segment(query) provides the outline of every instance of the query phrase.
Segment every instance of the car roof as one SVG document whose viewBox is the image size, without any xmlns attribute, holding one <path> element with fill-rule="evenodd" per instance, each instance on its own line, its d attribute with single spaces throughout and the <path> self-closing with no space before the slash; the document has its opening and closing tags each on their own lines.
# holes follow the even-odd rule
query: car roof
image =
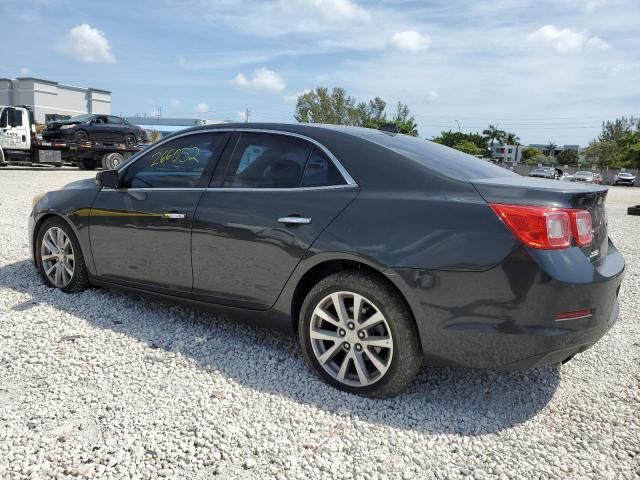
<svg viewBox="0 0 640 480">
<path fill-rule="evenodd" d="M 435 174 L 440 177 L 444 176 L 454 180 L 466 182 L 471 179 L 496 177 L 517 176 L 517 174 L 486 161 L 430 141 L 421 138 L 362 127 L 320 124 L 298 123 L 237 123 L 216 124 L 193 127 L 173 134 L 180 135 L 190 132 L 214 132 L 218 130 L 254 130 L 298 134 L 314 140 L 324 146 L 333 154 L 360 186 L 375 185 L 387 187 L 402 186 L 408 187 L 408 179 L 415 179 L 424 188 L 425 174 Z"/>
</svg>

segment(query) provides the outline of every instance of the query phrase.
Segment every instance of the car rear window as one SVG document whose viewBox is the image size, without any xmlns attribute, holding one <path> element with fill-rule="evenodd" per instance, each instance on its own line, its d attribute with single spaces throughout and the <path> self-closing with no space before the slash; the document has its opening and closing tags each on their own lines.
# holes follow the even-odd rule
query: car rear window
<svg viewBox="0 0 640 480">
<path fill-rule="evenodd" d="M 447 147 L 422 139 L 405 135 L 390 135 L 375 130 L 370 133 L 362 134 L 363 138 L 378 144 L 426 166 L 434 171 L 450 177 L 465 180 L 512 176 L 518 175 L 511 171 L 493 164 L 489 161 L 477 158 Z"/>
</svg>

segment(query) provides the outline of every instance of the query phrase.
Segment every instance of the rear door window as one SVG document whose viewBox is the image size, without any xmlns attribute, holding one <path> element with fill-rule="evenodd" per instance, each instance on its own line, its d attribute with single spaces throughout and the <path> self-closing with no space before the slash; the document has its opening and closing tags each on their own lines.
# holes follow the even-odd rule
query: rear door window
<svg viewBox="0 0 640 480">
<path fill-rule="evenodd" d="M 314 187 L 344 185 L 346 183 L 344 179 L 333 162 L 328 157 L 319 147 L 314 146 L 307 162 L 302 183 L 302 187 Z"/>
<path fill-rule="evenodd" d="M 243 133 L 238 142 L 228 165 L 222 187 L 233 188 L 294 188 L 299 186 L 306 163 L 312 148 L 312 144 L 302 139 L 283 135 L 260 133 Z"/>
</svg>

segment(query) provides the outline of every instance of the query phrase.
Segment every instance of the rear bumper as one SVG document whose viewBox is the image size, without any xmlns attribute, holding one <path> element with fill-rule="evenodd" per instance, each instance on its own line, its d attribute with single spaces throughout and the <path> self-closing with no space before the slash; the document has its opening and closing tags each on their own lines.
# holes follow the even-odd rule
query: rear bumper
<svg viewBox="0 0 640 480">
<path fill-rule="evenodd" d="M 398 274 L 400 282 L 396 282 L 409 300 L 418 324 L 425 359 L 429 364 L 481 368 L 520 370 L 563 361 L 593 345 L 611 328 L 618 316 L 617 297 L 625 266 L 623 257 L 610 242 L 607 256 L 594 266 L 578 248 L 550 251 L 533 250 L 522 247 L 514 251 L 500 264 L 486 271 L 477 272 L 432 271 L 409 269 L 396 270 L 390 278 Z M 591 315 L 585 318 L 557 321 L 557 313 L 576 311 L 591 308 Z"/>
</svg>

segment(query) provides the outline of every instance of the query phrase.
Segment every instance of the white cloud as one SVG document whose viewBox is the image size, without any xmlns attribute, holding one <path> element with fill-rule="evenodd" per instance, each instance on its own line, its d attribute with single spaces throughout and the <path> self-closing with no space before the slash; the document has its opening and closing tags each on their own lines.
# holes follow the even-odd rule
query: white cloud
<svg viewBox="0 0 640 480">
<path fill-rule="evenodd" d="M 290 95 L 284 95 L 283 99 L 285 103 L 296 103 L 299 96 L 303 95 L 310 92 L 312 90 L 308 89 L 305 89 L 301 91 Z"/>
<path fill-rule="evenodd" d="M 430 42 L 430 38 L 428 35 L 424 35 L 412 30 L 394 33 L 390 41 L 391 46 L 399 50 L 415 53 L 428 50 Z"/>
<path fill-rule="evenodd" d="M 552 48 L 558 52 L 563 53 L 579 51 L 585 47 L 603 50 L 608 49 L 609 45 L 597 36 L 590 37 L 587 31 L 580 31 L 568 28 L 560 29 L 552 25 L 545 25 L 528 36 L 529 40 L 543 44 Z"/>
<path fill-rule="evenodd" d="M 440 94 L 436 91 L 434 90 L 432 90 L 428 92 L 427 97 L 427 103 L 431 103 L 438 100 L 440 98 Z"/>
<path fill-rule="evenodd" d="M 103 32 L 86 24 L 81 24 L 71 29 L 61 46 L 61 51 L 81 62 L 90 63 L 115 63 L 116 59 L 111 50 L 111 46 Z"/>
<path fill-rule="evenodd" d="M 238 86 L 256 91 L 279 92 L 283 91 L 285 89 L 286 85 L 283 79 L 275 72 L 264 67 L 254 71 L 249 78 L 242 73 L 239 73 L 234 79 L 232 83 Z"/>
<path fill-rule="evenodd" d="M 202 102 L 200 103 L 198 103 L 194 108 L 195 112 L 203 114 L 208 112 L 209 111 L 209 107 L 206 103 Z"/>
<path fill-rule="evenodd" d="M 20 74 L 23 75 L 27 75 L 31 73 L 31 69 L 26 67 L 21 67 L 19 70 Z"/>
<path fill-rule="evenodd" d="M 368 12 L 351 0 L 280 0 L 279 5 L 281 10 L 286 13 L 291 14 L 298 15 L 302 17 L 309 16 L 319 16 L 321 20 L 331 23 L 341 23 L 357 21 L 369 21 L 369 16 Z"/>
</svg>

